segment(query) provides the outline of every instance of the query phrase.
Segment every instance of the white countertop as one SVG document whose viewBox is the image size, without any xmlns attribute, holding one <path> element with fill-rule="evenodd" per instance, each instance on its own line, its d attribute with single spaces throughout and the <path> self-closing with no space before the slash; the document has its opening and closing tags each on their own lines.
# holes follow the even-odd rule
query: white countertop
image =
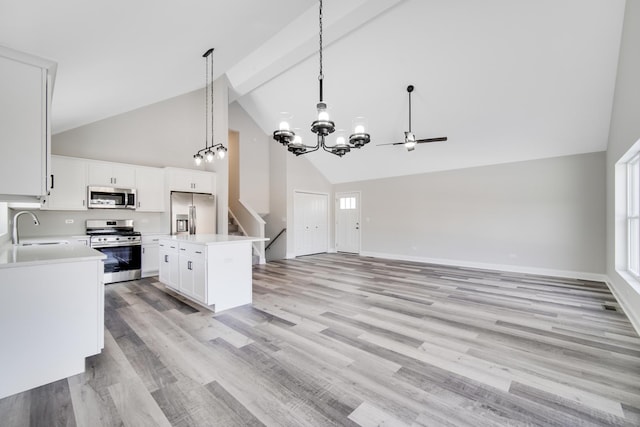
<svg viewBox="0 0 640 427">
<path fill-rule="evenodd" d="M 74 235 L 72 236 L 66 235 L 64 236 L 56 236 L 34 237 L 30 237 L 20 238 L 20 242 L 24 245 L 35 244 L 63 243 L 73 244 L 77 243 L 77 239 L 86 239 L 90 237 L 87 235 Z"/>
<path fill-rule="evenodd" d="M 161 236 L 159 240 L 167 240 L 205 245 L 227 244 L 232 243 L 236 243 L 260 241 L 268 241 L 268 238 L 263 238 L 247 236 L 226 235 L 216 234 L 197 234 L 193 235 L 169 235 Z"/>
<path fill-rule="evenodd" d="M 22 267 L 32 265 L 37 265 L 105 259 L 107 257 L 100 252 L 83 245 L 75 244 L 31 245 L 33 246 L 15 246 L 10 243 L 0 246 L 0 268 Z"/>
</svg>

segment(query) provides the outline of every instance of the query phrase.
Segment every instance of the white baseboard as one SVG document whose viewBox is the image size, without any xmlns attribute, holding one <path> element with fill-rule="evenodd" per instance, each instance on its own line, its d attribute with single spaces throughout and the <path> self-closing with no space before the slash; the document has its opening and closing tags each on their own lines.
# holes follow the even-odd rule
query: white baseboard
<svg viewBox="0 0 640 427">
<path fill-rule="evenodd" d="M 640 307 L 636 308 L 629 304 L 625 299 L 621 298 L 619 293 L 616 288 L 613 281 L 607 276 L 607 278 L 605 282 L 618 303 L 626 315 L 638 335 L 640 335 L 640 311 Z"/>
<path fill-rule="evenodd" d="M 532 274 L 566 278 L 604 282 L 606 283 L 608 279 L 605 274 L 541 268 L 535 267 L 486 263 L 447 259 L 420 257 L 397 254 L 361 251 L 360 255 L 378 258 L 384 258 L 396 260 L 417 262 L 462 267 L 511 272 L 527 274 Z"/>
</svg>

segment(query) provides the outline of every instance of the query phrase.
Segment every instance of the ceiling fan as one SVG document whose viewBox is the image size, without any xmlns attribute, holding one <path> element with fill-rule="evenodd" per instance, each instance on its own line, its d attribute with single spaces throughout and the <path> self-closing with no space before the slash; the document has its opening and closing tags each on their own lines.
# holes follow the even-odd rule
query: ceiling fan
<svg viewBox="0 0 640 427">
<path fill-rule="evenodd" d="M 409 131 L 404 132 L 405 136 L 404 142 L 391 143 L 383 144 L 378 144 L 379 146 L 388 145 L 405 145 L 408 151 L 414 151 L 416 144 L 425 143 L 447 141 L 447 137 L 441 137 L 421 139 L 416 140 L 415 136 L 411 130 L 411 94 L 414 89 L 414 85 L 409 85 L 407 88 L 409 103 Z"/>
</svg>

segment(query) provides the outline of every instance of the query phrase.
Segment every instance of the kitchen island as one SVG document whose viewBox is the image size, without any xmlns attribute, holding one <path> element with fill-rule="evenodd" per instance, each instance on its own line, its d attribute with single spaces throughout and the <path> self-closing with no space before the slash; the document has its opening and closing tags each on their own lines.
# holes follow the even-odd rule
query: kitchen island
<svg viewBox="0 0 640 427">
<path fill-rule="evenodd" d="M 159 280 L 173 290 L 216 312 L 252 303 L 252 243 L 269 240 L 265 238 L 211 234 L 164 236 L 159 239 Z"/>
<path fill-rule="evenodd" d="M 11 395 L 83 372 L 85 368 L 85 358 L 100 352 L 104 345 L 104 315 L 103 254 L 80 244 L 59 244 L 16 246 L 10 243 L 0 246 L 0 340 L 3 348 L 0 352 L 0 399 Z"/>
</svg>

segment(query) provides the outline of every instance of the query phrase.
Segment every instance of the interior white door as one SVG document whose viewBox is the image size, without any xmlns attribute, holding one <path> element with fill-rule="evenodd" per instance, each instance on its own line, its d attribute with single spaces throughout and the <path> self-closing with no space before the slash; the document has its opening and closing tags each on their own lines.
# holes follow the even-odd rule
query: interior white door
<svg viewBox="0 0 640 427">
<path fill-rule="evenodd" d="M 336 199 L 336 248 L 338 252 L 360 253 L 360 192 L 351 192 L 349 193 L 338 193 Z"/>
<path fill-rule="evenodd" d="M 295 192 L 294 199 L 295 249 L 295 255 L 299 256 L 320 253 L 328 252 L 328 194 L 323 194 L 300 192 Z"/>
</svg>

